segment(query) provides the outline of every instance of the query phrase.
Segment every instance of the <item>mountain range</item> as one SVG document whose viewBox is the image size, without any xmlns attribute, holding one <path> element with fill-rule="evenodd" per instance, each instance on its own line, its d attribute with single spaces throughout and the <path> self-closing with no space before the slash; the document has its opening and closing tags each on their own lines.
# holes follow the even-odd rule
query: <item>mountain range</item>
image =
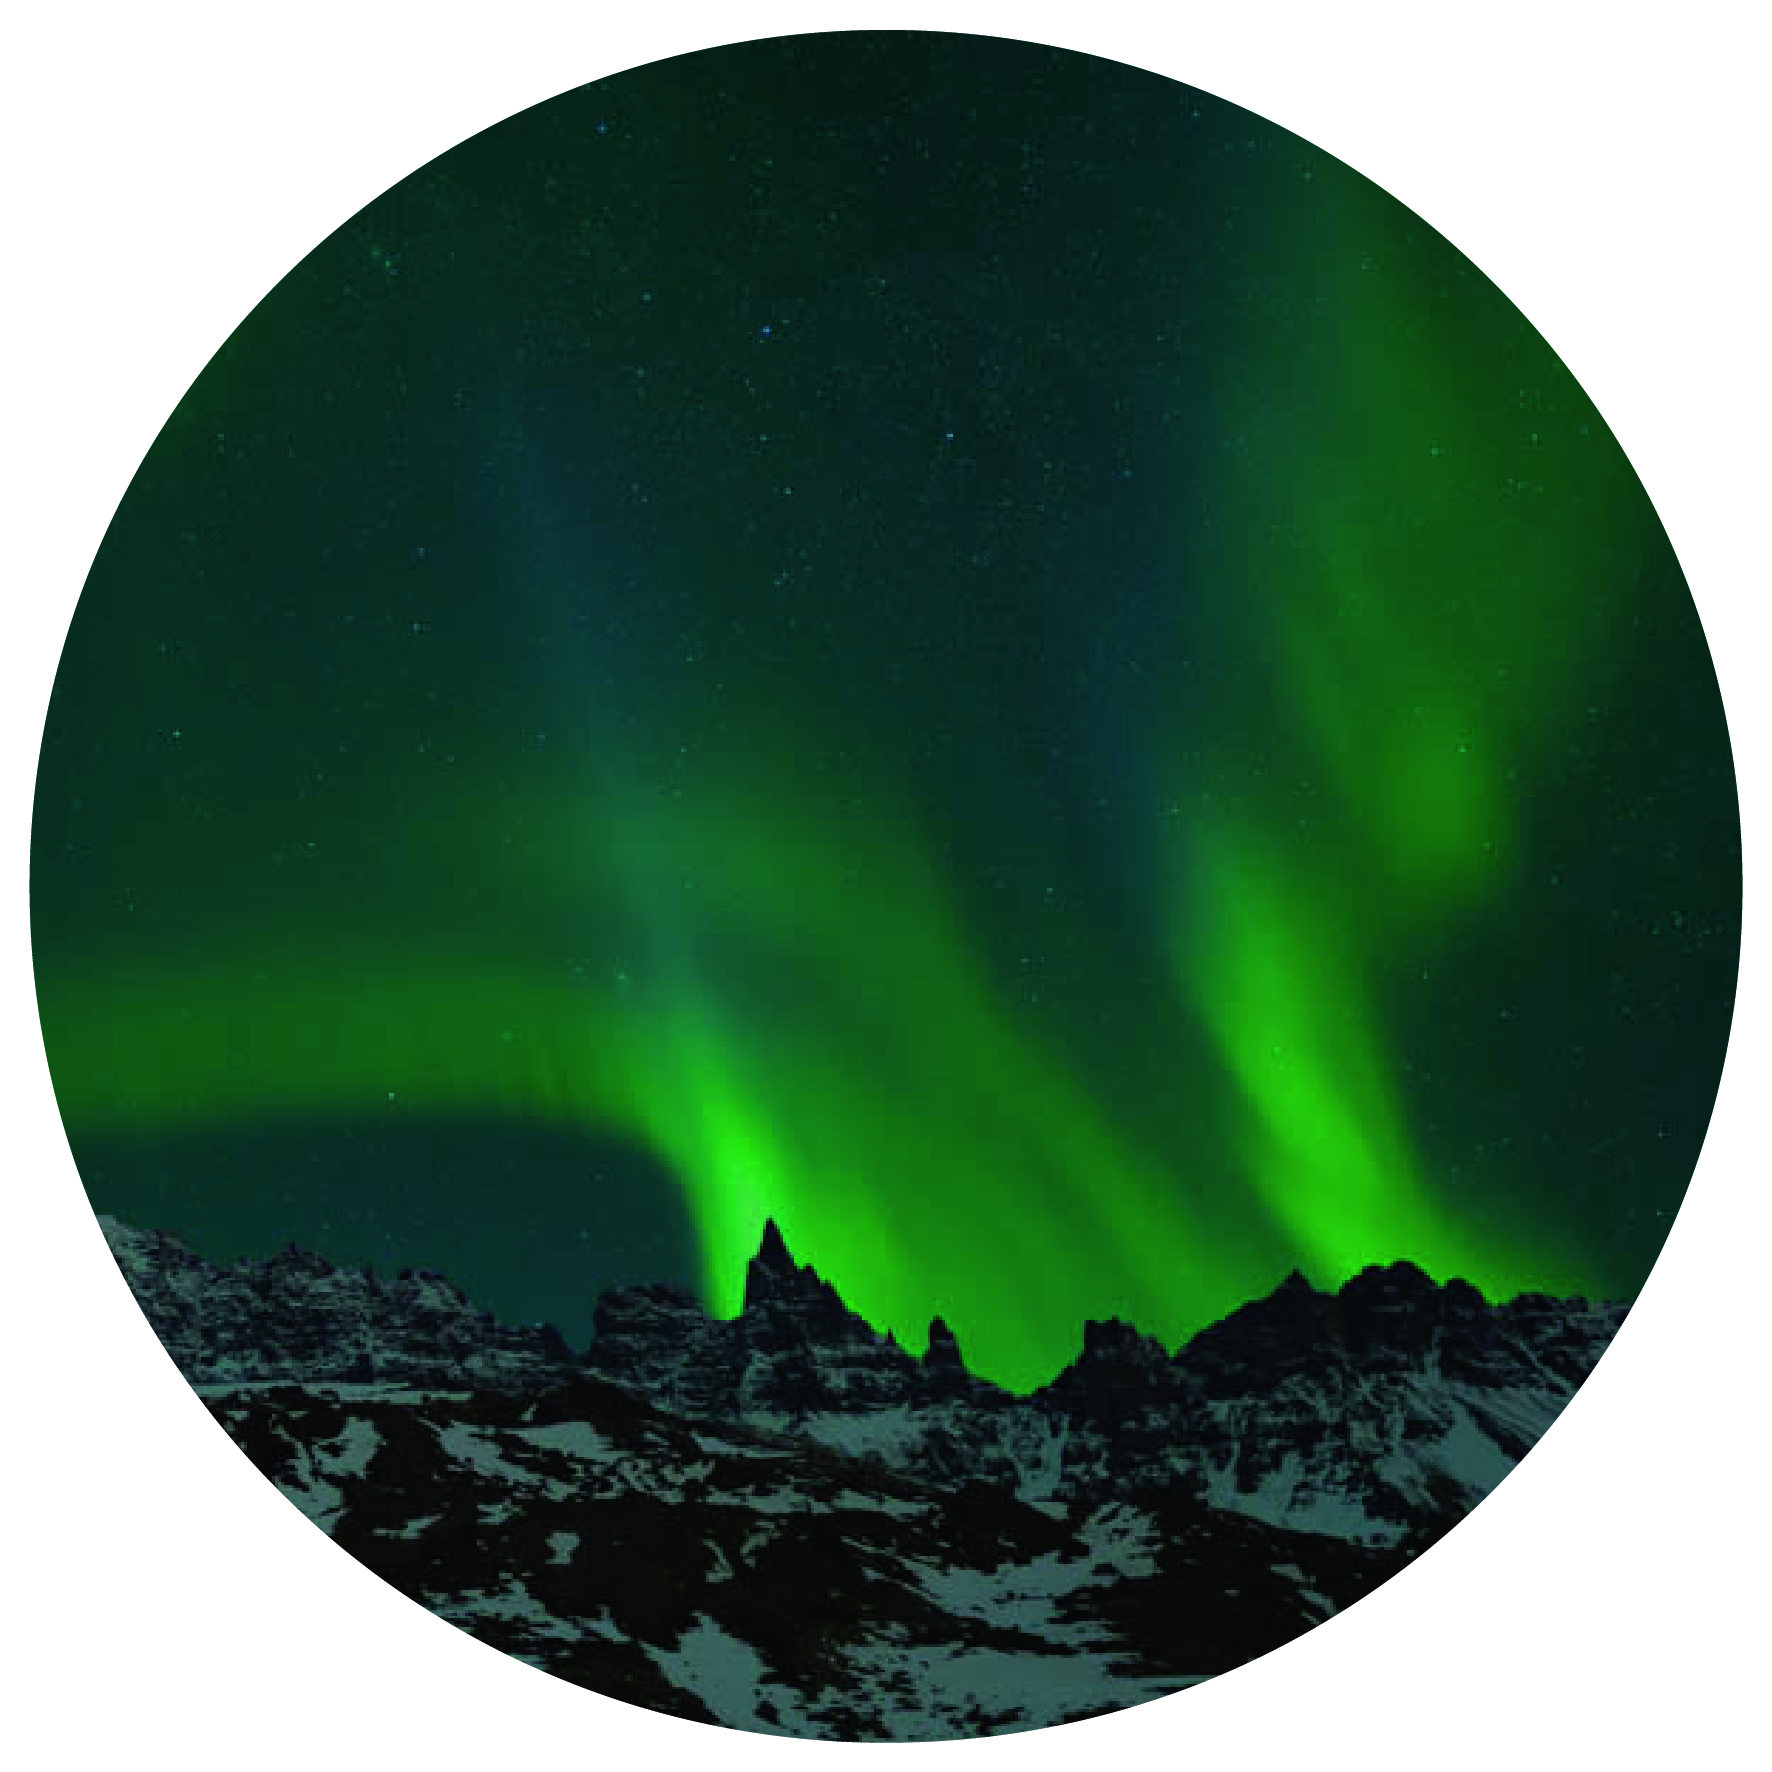
<svg viewBox="0 0 1772 1772">
<path fill-rule="evenodd" d="M 609 1290 L 595 1303 L 591 1344 L 575 1351 L 551 1327 L 501 1325 L 440 1274 L 408 1271 L 389 1281 L 294 1248 L 260 1261 L 213 1264 L 175 1237 L 103 1218 L 106 1240 L 155 1333 L 226 1432 L 293 1503 L 371 1571 L 471 1634 L 562 1678 L 659 1711 L 750 1730 L 831 1739 L 947 1740 L 1071 1721 L 1179 1690 L 1266 1653 L 1367 1593 L 1470 1513 L 1549 1426 L 1617 1332 L 1625 1306 L 1530 1294 L 1494 1304 L 1459 1279 L 1439 1284 L 1408 1262 L 1369 1268 L 1327 1293 L 1297 1275 L 1170 1351 L 1120 1320 L 1082 1324 L 1078 1357 L 1043 1388 L 1018 1395 L 975 1375 L 939 1317 L 920 1356 L 871 1328 L 767 1223 L 735 1319 L 712 1319 L 691 1292 L 664 1283 Z"/>
</svg>

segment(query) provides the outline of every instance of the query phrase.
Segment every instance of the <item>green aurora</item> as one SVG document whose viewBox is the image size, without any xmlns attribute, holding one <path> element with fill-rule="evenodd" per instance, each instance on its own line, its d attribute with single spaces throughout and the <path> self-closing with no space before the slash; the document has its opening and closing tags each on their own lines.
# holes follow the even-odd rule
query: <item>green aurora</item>
<svg viewBox="0 0 1772 1772">
<path fill-rule="evenodd" d="M 72 627 L 45 733 L 31 871 L 40 1007 L 57 1097 L 94 1204 L 131 1216 L 130 1174 L 197 1133 L 307 1139 L 323 1166 L 328 1124 L 548 1125 L 647 1154 L 688 1210 L 702 1295 L 730 1314 L 767 1214 L 868 1319 L 916 1349 L 939 1312 L 978 1371 L 1026 1387 L 1074 1357 L 1083 1318 L 1121 1315 L 1172 1344 L 1300 1266 L 1320 1286 L 1400 1256 L 1486 1290 L 1633 1295 L 1690 1175 L 1720 1073 L 1738 945 L 1740 847 L 1727 739 L 1704 640 L 1665 536 L 1612 436 L 1545 342 L 1449 244 L 1354 173 L 1235 107 L 1111 63 L 988 40 L 867 34 L 745 45 L 632 72 L 541 105 L 423 169 L 323 242 L 251 315 L 172 416 L 119 510 Z M 570 1316 L 479 1217 L 458 1235 L 376 1227 L 389 1258 L 489 1264 L 486 1303 L 509 1315 Z M 660 1209 L 591 1184 L 581 1210 L 601 1227 Z M 290 1210 L 269 1190 L 245 1242 L 286 1241 Z M 202 1243 L 211 1203 L 191 1192 L 174 1227 Z"/>
</svg>

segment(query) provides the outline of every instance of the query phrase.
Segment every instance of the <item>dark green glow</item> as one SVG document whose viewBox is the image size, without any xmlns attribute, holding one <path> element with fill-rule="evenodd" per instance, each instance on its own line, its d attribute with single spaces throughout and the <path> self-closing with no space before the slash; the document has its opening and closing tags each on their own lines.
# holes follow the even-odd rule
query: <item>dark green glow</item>
<svg viewBox="0 0 1772 1772">
<path fill-rule="evenodd" d="M 1037 1383 L 1075 1353 L 1081 1318 L 1120 1315 L 1173 1342 L 1301 1265 L 1320 1285 L 1399 1256 L 1486 1288 L 1632 1293 L 1692 1166 L 1726 1032 L 1737 910 L 1733 787 L 1708 659 L 1667 543 L 1617 446 L 1548 348 L 1453 250 L 1351 173 L 1232 108 L 1106 64 L 980 40 L 839 36 L 690 57 L 526 113 L 389 194 L 280 285 L 178 409 L 122 508 L 75 620 L 47 730 L 33 843 L 33 928 L 46 1047 L 70 1136 L 150 1152 L 182 1132 L 394 1117 L 538 1120 L 641 1148 L 676 1180 L 699 1231 L 704 1296 L 731 1312 L 765 1215 L 869 1317 L 915 1348 L 938 1312 L 986 1374 Z M 924 93 L 929 154 L 885 160 L 868 125 Z"/>
<path fill-rule="evenodd" d="M 1250 610 L 1263 640 L 1260 699 L 1275 712 L 1267 738 L 1279 760 L 1264 779 L 1240 780 L 1235 817 L 1213 804 L 1171 846 L 1178 980 L 1197 1006 L 1244 1105 L 1243 1156 L 1257 1193 L 1320 1274 L 1338 1280 L 1392 1246 L 1442 1277 L 1456 1272 L 1502 1294 L 1533 1285 L 1589 1290 L 1593 1278 L 1546 1235 L 1475 1224 L 1441 1203 L 1417 1153 L 1399 1083 L 1406 1069 L 1379 999 L 1387 960 L 1506 909 L 1520 863 L 1515 815 L 1566 706 L 1617 643 L 1602 612 L 1625 597 L 1655 534 L 1647 509 L 1604 495 L 1619 470 L 1597 418 L 1561 369 L 1538 352 L 1514 373 L 1554 384 L 1508 390 L 1467 334 L 1422 324 L 1448 294 L 1427 275 L 1373 270 L 1408 263 L 1419 228 L 1380 192 L 1355 187 L 1349 233 L 1315 270 L 1335 307 L 1338 349 L 1301 357 L 1257 341 L 1276 386 L 1305 376 L 1334 428 L 1287 436 L 1239 490 L 1240 545 L 1221 592 Z M 1478 289 L 1467 304 L 1505 335 L 1503 304 Z M 1276 471 L 1297 486 L 1278 522 L 1271 490 Z M 1437 259 L 1440 279 L 1467 274 L 1447 251 Z M 1549 513 L 1543 476 L 1567 501 Z"/>
</svg>

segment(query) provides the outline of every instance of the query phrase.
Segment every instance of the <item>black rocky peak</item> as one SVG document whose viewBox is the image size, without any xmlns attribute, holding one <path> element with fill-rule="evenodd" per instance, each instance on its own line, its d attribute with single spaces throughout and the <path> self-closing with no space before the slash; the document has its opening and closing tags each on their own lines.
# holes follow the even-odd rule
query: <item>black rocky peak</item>
<svg viewBox="0 0 1772 1772">
<path fill-rule="evenodd" d="M 1382 1365 L 1417 1362 L 1449 1323 L 1487 1315 L 1480 1302 L 1474 1313 L 1469 1302 L 1475 1290 L 1461 1283 L 1443 1287 L 1413 1262 L 1400 1261 L 1384 1266 L 1369 1267 L 1347 1281 L 1337 1298 L 1344 1341 L 1355 1358 Z"/>
<path fill-rule="evenodd" d="M 748 1318 L 769 1307 L 785 1308 L 793 1314 L 834 1322 L 851 1316 L 833 1285 L 822 1279 L 812 1265 L 796 1263 L 774 1218 L 766 1220 L 759 1250 L 747 1267 L 741 1316 Z"/>
<path fill-rule="evenodd" d="M 1341 1304 L 1336 1295 L 1318 1292 L 1296 1269 L 1272 1293 L 1236 1308 L 1224 1318 L 1200 1330 L 1176 1351 L 1172 1364 L 1176 1371 L 1205 1382 L 1211 1390 L 1227 1393 L 1253 1381 L 1257 1373 L 1274 1380 L 1332 1357 L 1341 1340 Z"/>
<path fill-rule="evenodd" d="M 1110 1362 L 1150 1365 L 1166 1361 L 1168 1356 L 1161 1343 L 1154 1337 L 1143 1334 L 1131 1322 L 1115 1317 L 1104 1320 L 1086 1320 L 1083 1326 L 1082 1360 L 1089 1363 Z"/>
<path fill-rule="evenodd" d="M 1150 1399 L 1175 1387 L 1168 1352 L 1157 1338 L 1142 1333 L 1133 1324 L 1118 1318 L 1084 1321 L 1081 1354 L 1037 1394 L 1050 1406 L 1086 1419 L 1106 1418 L 1129 1410 L 1132 1397 Z"/>
<path fill-rule="evenodd" d="M 1441 1289 L 1443 1301 L 1450 1312 L 1457 1314 L 1467 1314 L 1487 1310 L 1488 1303 L 1484 1295 L 1476 1286 L 1458 1276 L 1447 1280 Z"/>
<path fill-rule="evenodd" d="M 1260 1373 L 1270 1382 L 1296 1370 L 1323 1370 L 1348 1363 L 1387 1369 L 1418 1363 L 1445 1327 L 1463 1336 L 1486 1332 L 1491 1310 L 1476 1288 L 1456 1278 L 1441 1285 L 1416 1264 L 1402 1260 L 1385 1265 L 1371 1265 L 1351 1277 L 1336 1292 L 1319 1292 L 1296 1270 L 1268 1296 L 1243 1306 L 1200 1332 L 1175 1355 L 1176 1365 L 1213 1385 L 1244 1384 Z"/>
<path fill-rule="evenodd" d="M 1227 1334 L 1237 1338 L 1251 1333 L 1263 1338 L 1274 1335 L 1286 1338 L 1315 1335 L 1320 1325 L 1335 1312 L 1336 1294 L 1319 1292 L 1300 1270 L 1294 1269 L 1272 1292 L 1241 1305 L 1197 1334 L 1195 1341 Z"/>
<path fill-rule="evenodd" d="M 821 1285 L 813 1270 L 796 1263 L 775 1220 L 771 1217 L 766 1220 L 758 1252 L 747 1265 L 742 1311 L 748 1315 L 767 1302 L 793 1300 L 810 1296 Z"/>
<path fill-rule="evenodd" d="M 946 1319 L 938 1315 L 931 1320 L 927 1347 L 919 1367 L 907 1374 L 903 1394 L 907 1400 L 915 1399 L 925 1406 L 969 1400 L 975 1403 L 998 1393 L 996 1387 L 973 1375 L 966 1366 L 956 1335 Z"/>
<path fill-rule="evenodd" d="M 753 1261 L 772 1272 L 788 1275 L 797 1272 L 797 1265 L 792 1258 L 776 1220 L 771 1216 L 765 1221 L 760 1248 Z"/>
<path fill-rule="evenodd" d="M 954 1371 L 964 1371 L 964 1364 L 956 1337 L 944 1318 L 937 1316 L 930 1323 L 927 1351 L 924 1356 L 924 1364 L 927 1368 Z"/>
<path fill-rule="evenodd" d="M 1405 1259 L 1386 1265 L 1371 1265 L 1351 1277 L 1341 1288 L 1340 1295 L 1346 1302 L 1389 1303 L 1406 1303 L 1420 1300 L 1439 1290 L 1438 1284 L 1420 1267 Z"/>
</svg>

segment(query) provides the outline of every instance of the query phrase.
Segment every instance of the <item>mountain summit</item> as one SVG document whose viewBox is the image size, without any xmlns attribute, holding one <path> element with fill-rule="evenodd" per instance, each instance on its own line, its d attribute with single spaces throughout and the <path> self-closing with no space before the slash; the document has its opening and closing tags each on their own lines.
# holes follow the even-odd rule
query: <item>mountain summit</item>
<svg viewBox="0 0 1772 1772">
<path fill-rule="evenodd" d="M 813 1267 L 796 1263 L 773 1216 L 766 1219 L 759 1251 L 747 1264 L 743 1309 L 747 1314 L 768 1303 L 798 1301 L 802 1304 L 847 1314 L 834 1288 L 820 1279 Z"/>
</svg>

